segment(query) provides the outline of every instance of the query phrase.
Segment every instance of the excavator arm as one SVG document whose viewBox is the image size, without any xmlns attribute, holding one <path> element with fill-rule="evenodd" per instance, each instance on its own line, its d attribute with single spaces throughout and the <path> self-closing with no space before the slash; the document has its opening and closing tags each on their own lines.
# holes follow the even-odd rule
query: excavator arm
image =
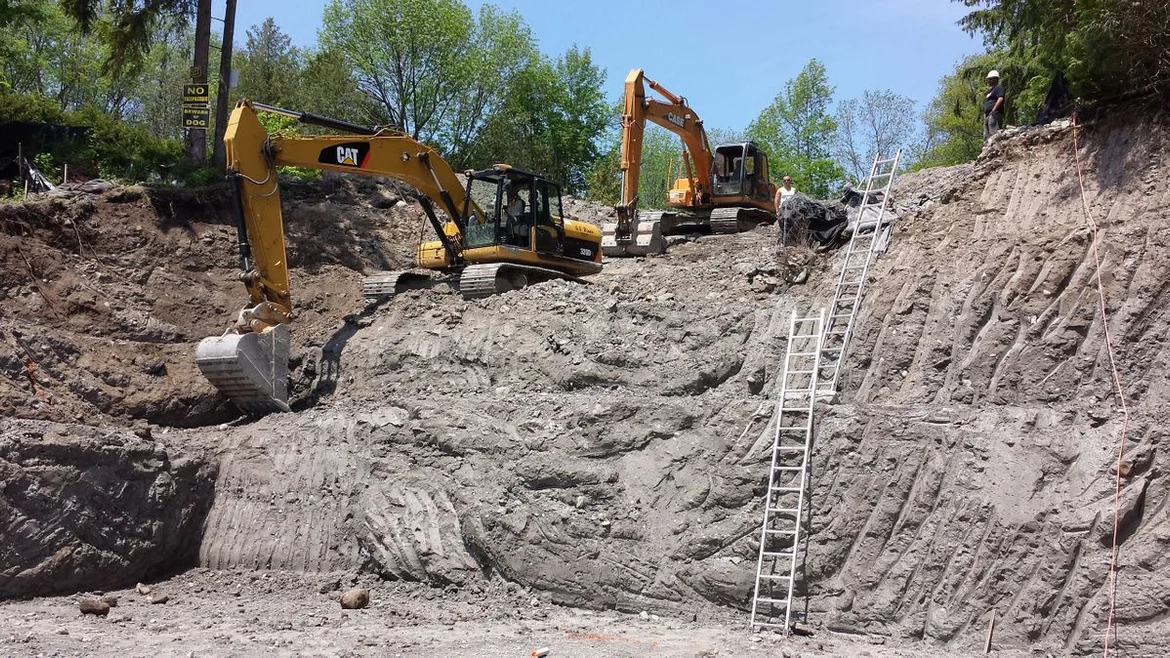
<svg viewBox="0 0 1170 658">
<path fill-rule="evenodd" d="M 196 351 L 196 362 L 206 377 L 245 411 L 260 413 L 287 409 L 288 326 L 293 310 L 277 173 L 277 166 L 292 166 L 389 177 L 409 183 L 419 191 L 419 198 L 443 245 L 450 266 L 462 258 L 464 229 L 461 218 L 465 202 L 465 192 L 453 169 L 434 150 L 408 136 L 245 101 L 235 107 L 224 134 L 227 165 L 236 178 L 239 249 L 244 281 L 251 303 L 240 311 L 234 328 L 225 335 L 202 340 Z M 269 135 L 257 117 L 256 109 L 292 116 L 303 122 L 359 134 L 310 137 Z M 433 209 L 437 205 L 450 218 L 443 223 Z"/>
<path fill-rule="evenodd" d="M 292 309 L 276 166 L 292 166 L 394 178 L 410 184 L 418 190 L 452 261 L 457 260 L 462 251 L 462 228 L 460 219 L 464 203 L 464 190 L 453 169 L 433 149 L 407 136 L 289 111 L 244 100 L 232 112 L 225 134 L 225 150 L 228 169 L 235 175 L 243 278 L 253 304 L 263 308 L 246 309 L 237 328 L 241 331 L 262 330 L 269 324 L 288 322 Z M 340 128 L 365 134 L 310 137 L 269 135 L 258 119 L 255 107 L 298 118 L 308 123 Z M 455 230 L 437 221 L 432 205 L 438 205 L 447 215 Z"/>
<path fill-rule="evenodd" d="M 705 198 L 710 181 L 712 156 L 703 123 L 694 110 L 688 106 L 685 98 L 671 92 L 655 81 L 646 78 L 642 69 L 632 69 L 625 82 L 624 106 L 622 119 L 621 174 L 621 200 L 615 209 L 618 218 L 613 237 L 615 252 L 624 255 L 656 252 L 664 248 L 656 223 L 645 227 L 638 227 L 637 196 L 645 127 L 647 120 L 678 135 L 684 144 L 683 158 L 686 177 L 686 189 L 690 191 L 690 203 L 696 203 Z M 663 99 L 647 98 L 646 86 L 658 94 Z"/>
<path fill-rule="evenodd" d="M 685 98 L 674 94 L 655 81 L 646 79 L 642 69 L 633 69 L 626 79 L 623 116 L 623 136 L 621 156 L 621 204 L 631 216 L 635 213 L 645 125 L 648 120 L 678 135 L 684 144 L 686 163 L 692 190 L 697 191 L 696 198 L 710 182 L 712 156 L 703 123 L 694 110 L 688 106 Z M 646 85 L 665 100 L 646 98 Z"/>
</svg>

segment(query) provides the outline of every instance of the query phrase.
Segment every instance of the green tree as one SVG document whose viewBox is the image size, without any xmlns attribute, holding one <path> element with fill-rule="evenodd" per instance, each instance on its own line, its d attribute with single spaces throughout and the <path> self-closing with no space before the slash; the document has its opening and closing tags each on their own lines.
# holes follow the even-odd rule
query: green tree
<svg viewBox="0 0 1170 658">
<path fill-rule="evenodd" d="M 913 100 L 888 90 L 865 90 L 861 98 L 846 100 L 839 105 L 836 117 L 837 127 L 835 150 L 837 161 L 854 181 L 864 181 L 869 174 L 875 155 L 879 154 L 884 158 L 892 157 L 897 149 L 902 148 L 904 153 L 903 163 L 910 153 L 907 147 L 914 132 L 916 120 Z"/>
<path fill-rule="evenodd" d="M 77 32 L 60 7 L 48 0 L 28 0 L 2 13 L 7 24 L 0 34 L 0 78 L 7 88 L 20 93 L 37 94 L 53 99 L 64 109 L 74 109 L 90 105 L 95 105 L 111 111 L 118 109 L 124 97 L 120 88 L 112 83 L 109 77 L 103 77 L 100 64 L 104 54 L 103 46 L 97 38 L 83 36 Z"/>
<path fill-rule="evenodd" d="M 542 62 L 530 30 L 518 13 L 504 12 L 489 4 L 481 5 L 477 24 L 473 24 L 474 42 L 459 65 L 465 77 L 464 85 L 453 100 L 450 114 L 443 128 L 442 142 L 448 146 L 449 153 L 463 165 L 467 164 L 463 155 L 490 115 L 506 101 L 513 79 Z"/>
<path fill-rule="evenodd" d="M 359 91 L 352 68 L 339 50 L 325 49 L 311 53 L 308 57 L 306 64 L 300 73 L 298 109 L 359 124 L 372 121 L 373 115 L 368 98 Z"/>
<path fill-rule="evenodd" d="M 145 58 L 141 73 L 136 76 L 125 78 L 131 83 L 126 92 L 128 100 L 122 116 L 141 123 L 151 135 L 161 138 L 180 138 L 182 134 L 181 107 L 177 95 L 183 84 L 189 81 L 190 54 L 194 41 L 193 31 L 189 28 L 180 32 L 167 31 L 151 47 Z"/>
<path fill-rule="evenodd" d="M 67 16 L 74 20 L 84 36 L 96 31 L 108 48 L 104 61 L 105 69 L 113 75 L 136 74 L 140 70 L 144 60 L 160 33 L 168 29 L 185 29 L 188 24 L 187 17 L 193 14 L 199 4 L 209 0 L 60 0 L 60 5 Z"/>
<path fill-rule="evenodd" d="M 235 56 L 235 65 L 240 74 L 235 93 L 236 98 L 248 98 L 275 105 L 294 105 L 299 98 L 305 59 L 302 52 L 291 44 L 291 39 L 280 30 L 273 18 L 268 17 L 261 24 L 248 28 L 245 48 Z"/>
<path fill-rule="evenodd" d="M 598 144 L 611 120 L 610 109 L 605 102 L 601 89 L 606 73 L 593 64 L 589 49 L 582 51 L 574 46 L 554 62 L 540 58 L 512 77 L 503 101 L 489 116 L 462 160 L 474 166 L 486 166 L 498 161 L 543 173 L 561 184 L 567 192 L 578 196 L 585 192 L 594 164 L 600 156 Z"/>
<path fill-rule="evenodd" d="M 989 0 L 952 0 L 974 9 L 959 22 L 968 33 L 982 36 L 989 47 L 1005 50 L 1007 62 L 1023 70 L 1008 78 L 1008 64 L 1003 65 L 1004 82 L 1015 82 L 1021 116 L 1031 116 L 1056 70 L 1064 71 L 1074 92 L 1088 100 L 1099 100 L 1118 94 L 1151 86 L 1170 78 L 1170 3 L 1161 0 Z"/>
<path fill-rule="evenodd" d="M 792 176 L 801 190 L 818 197 L 827 197 L 843 177 L 843 170 L 831 159 L 831 149 L 837 125 L 829 110 L 834 89 L 829 85 L 824 65 L 814 59 L 809 61 L 796 77 L 786 82 L 783 89 L 748 127 L 747 135 L 768 152 L 772 178 L 778 178 L 786 174 Z"/>
<path fill-rule="evenodd" d="M 553 113 L 553 135 L 555 155 L 552 171 L 556 172 L 572 194 L 580 195 L 585 191 L 588 174 L 593 164 L 600 156 L 598 141 L 603 135 L 609 122 L 609 109 L 602 92 L 607 76 L 606 72 L 593 63 L 590 49 L 579 50 L 575 44 L 558 59 L 555 65 L 557 80 L 557 101 Z"/>
<path fill-rule="evenodd" d="M 538 56 L 535 44 L 528 29 L 518 14 L 502 12 L 489 4 L 482 6 L 478 21 L 460 0 L 333 0 L 326 8 L 319 40 L 323 47 L 339 50 L 352 66 L 360 89 L 374 100 L 379 122 L 393 125 L 449 154 L 463 150 L 508 89 L 511 78 Z"/>
</svg>

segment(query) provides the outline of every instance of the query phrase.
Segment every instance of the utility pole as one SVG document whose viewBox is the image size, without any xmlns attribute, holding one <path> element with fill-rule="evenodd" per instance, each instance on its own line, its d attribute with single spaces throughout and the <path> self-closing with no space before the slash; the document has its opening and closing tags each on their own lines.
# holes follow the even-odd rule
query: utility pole
<svg viewBox="0 0 1170 658">
<path fill-rule="evenodd" d="M 221 173 L 225 173 L 226 167 L 226 159 L 223 139 L 228 118 L 229 98 L 230 94 L 235 14 L 236 8 L 236 0 L 226 0 L 226 4 L 221 52 L 220 70 L 217 97 L 215 138 L 213 143 L 214 163 L 217 170 Z"/>
<path fill-rule="evenodd" d="M 210 37 L 212 0 L 199 0 L 197 7 L 193 65 L 191 71 L 192 83 L 206 85 L 208 77 L 209 43 Z M 206 164 L 206 130 L 201 128 L 187 128 L 187 136 L 189 157 L 195 164 Z"/>
</svg>

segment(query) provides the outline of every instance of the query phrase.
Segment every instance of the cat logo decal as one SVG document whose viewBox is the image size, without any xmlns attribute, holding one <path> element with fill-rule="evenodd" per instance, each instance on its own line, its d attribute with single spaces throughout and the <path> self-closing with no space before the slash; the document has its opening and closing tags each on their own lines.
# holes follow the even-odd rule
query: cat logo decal
<svg viewBox="0 0 1170 658">
<path fill-rule="evenodd" d="M 365 142 L 352 142 L 323 148 L 317 161 L 322 164 L 361 168 L 366 166 L 371 146 Z"/>
</svg>

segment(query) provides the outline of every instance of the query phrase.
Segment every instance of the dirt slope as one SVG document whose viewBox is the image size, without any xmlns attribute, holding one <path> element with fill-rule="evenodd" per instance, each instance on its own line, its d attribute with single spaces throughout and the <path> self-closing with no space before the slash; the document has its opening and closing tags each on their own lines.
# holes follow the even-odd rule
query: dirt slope
<svg viewBox="0 0 1170 658">
<path fill-rule="evenodd" d="M 302 312 L 294 329 L 304 407 L 249 423 L 152 432 L 163 444 L 199 452 L 219 470 L 197 560 L 204 567 L 330 572 L 360 570 L 462 590 L 503 577 L 559 603 L 683 615 L 748 604 L 770 445 L 771 393 L 791 313 L 829 304 L 838 256 L 822 255 L 805 287 L 779 281 L 774 228 L 678 244 L 666 257 L 613 262 L 590 286 L 554 282 L 472 303 L 438 290 L 414 292 L 366 309 L 356 295 L 361 271 L 400 263 L 417 238 L 410 214 L 385 190 L 337 184 L 337 198 L 322 201 L 319 187 L 286 202 Z M 1107 607 L 1105 582 L 1113 513 L 1111 463 L 1120 420 L 1111 389 L 1069 131 L 1051 129 L 995 142 L 975 165 L 906 176 L 898 188 L 903 218 L 869 288 L 838 403 L 825 408 L 814 449 L 811 533 L 802 589 L 813 625 L 841 634 L 964 649 L 981 647 L 991 609 L 996 609 L 998 648 L 1040 647 L 1058 653 L 1098 651 Z M 221 206 L 197 215 L 187 197 L 175 210 L 119 192 L 97 199 L 89 211 L 72 206 L 2 209 L 6 342 L 0 399 L 15 416 L 95 423 L 197 425 L 231 418 L 189 363 L 194 340 L 222 329 L 243 298 L 232 272 L 234 235 Z M 1118 588 L 1119 642 L 1126 655 L 1161 655 L 1167 645 L 1164 498 L 1157 449 L 1165 424 L 1165 212 L 1170 154 L 1164 122 L 1104 122 L 1085 135 L 1089 201 L 1101 225 L 1110 325 L 1132 412 L 1121 500 L 1124 525 Z M 118 310 L 146 317 L 146 333 L 129 331 Z M 101 280 L 89 244 L 118 277 Z M 63 219 L 75 216 L 82 231 L 80 250 Z M 384 224 L 380 205 L 408 220 Z M 130 278 L 135 268 L 153 268 L 144 280 Z"/>
<path fill-rule="evenodd" d="M 986 627 L 989 611 L 996 609 L 1001 641 L 1021 646 L 1039 643 L 1060 652 L 1099 649 L 1107 611 L 1107 565 L 1112 532 L 1115 452 L 1122 420 L 1112 389 L 1089 235 L 1077 183 L 1071 131 L 1052 129 L 992 144 L 971 172 L 939 195 L 946 201 L 902 223 L 892 252 L 879 263 L 851 358 L 854 365 L 844 404 L 830 410 L 818 438 L 815 507 L 825 510 L 815 521 L 808 576 L 831 624 L 951 641 Z M 1123 655 L 1162 655 L 1170 629 L 1162 620 L 1167 582 L 1165 492 L 1158 450 L 1165 433 L 1167 246 L 1170 158 L 1165 121 L 1126 122 L 1103 121 L 1082 136 L 1088 204 L 1098 224 L 1108 322 L 1131 414 L 1120 495 L 1122 524 L 1117 607 L 1118 639 Z M 902 190 L 933 183 L 929 172 L 902 180 Z"/>
</svg>

